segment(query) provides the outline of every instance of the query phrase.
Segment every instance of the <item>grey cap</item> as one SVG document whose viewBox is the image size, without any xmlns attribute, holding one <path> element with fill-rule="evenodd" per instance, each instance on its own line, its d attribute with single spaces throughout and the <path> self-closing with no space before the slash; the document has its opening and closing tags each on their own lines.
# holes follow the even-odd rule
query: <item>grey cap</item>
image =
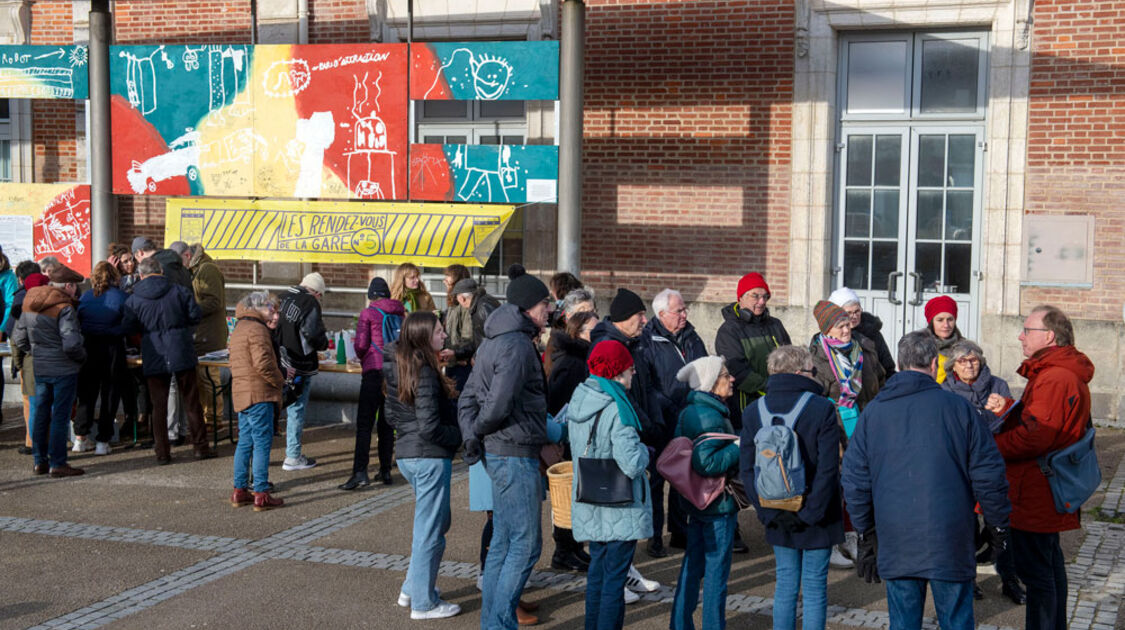
<svg viewBox="0 0 1125 630">
<path fill-rule="evenodd" d="M 131 247 L 131 252 L 144 251 L 153 251 L 156 249 L 154 243 L 146 237 L 138 236 L 133 239 Z"/>
<path fill-rule="evenodd" d="M 472 278 L 463 278 L 454 284 L 452 291 L 452 295 L 456 296 L 461 294 L 470 293 L 475 293 L 478 287 L 478 283 Z"/>
</svg>

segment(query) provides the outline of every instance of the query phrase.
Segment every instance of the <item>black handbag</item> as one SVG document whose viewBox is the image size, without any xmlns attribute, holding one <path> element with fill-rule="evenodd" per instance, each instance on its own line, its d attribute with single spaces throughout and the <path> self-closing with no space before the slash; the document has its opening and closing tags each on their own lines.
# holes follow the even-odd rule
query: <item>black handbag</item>
<svg viewBox="0 0 1125 630">
<path fill-rule="evenodd" d="M 576 496 L 577 501 L 594 505 L 613 506 L 631 505 L 634 501 L 633 492 L 633 480 L 622 472 L 614 459 L 579 457 L 575 468 Z M 594 442 L 602 412 L 598 413 L 590 433 L 583 454 L 587 454 Z"/>
</svg>

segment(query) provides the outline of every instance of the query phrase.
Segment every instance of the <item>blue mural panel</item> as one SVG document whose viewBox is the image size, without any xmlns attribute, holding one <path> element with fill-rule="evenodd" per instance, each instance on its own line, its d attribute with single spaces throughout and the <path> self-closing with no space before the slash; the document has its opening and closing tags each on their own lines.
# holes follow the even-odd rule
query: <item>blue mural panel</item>
<svg viewBox="0 0 1125 630">
<path fill-rule="evenodd" d="M 86 46 L 10 45 L 0 46 L 0 97 L 8 98 L 63 99 L 88 99 L 88 52 Z"/>
<path fill-rule="evenodd" d="M 557 41 L 511 41 L 507 42 L 463 42 L 416 43 L 412 45 L 411 87 L 410 98 L 416 100 L 556 100 L 558 96 L 559 68 L 559 46 Z"/>
</svg>

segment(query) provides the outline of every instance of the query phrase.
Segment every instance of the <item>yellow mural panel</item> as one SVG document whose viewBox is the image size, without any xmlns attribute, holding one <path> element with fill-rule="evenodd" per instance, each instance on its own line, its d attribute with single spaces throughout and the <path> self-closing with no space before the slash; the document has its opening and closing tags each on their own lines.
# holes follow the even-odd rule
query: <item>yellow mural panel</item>
<svg viewBox="0 0 1125 630">
<path fill-rule="evenodd" d="M 424 266 L 444 266 L 456 263 L 482 267 L 499 241 L 515 208 L 509 205 L 435 204 L 377 202 L 337 202 L 286 200 L 219 200 L 199 198 L 176 198 L 167 200 L 165 240 L 200 244 L 215 259 L 245 259 L 275 262 L 394 264 L 409 262 Z"/>
</svg>

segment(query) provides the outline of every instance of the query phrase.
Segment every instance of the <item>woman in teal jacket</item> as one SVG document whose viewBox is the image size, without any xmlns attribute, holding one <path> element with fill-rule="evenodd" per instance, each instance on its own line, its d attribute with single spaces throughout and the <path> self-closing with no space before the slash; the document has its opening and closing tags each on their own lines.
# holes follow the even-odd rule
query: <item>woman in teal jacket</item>
<svg viewBox="0 0 1125 630">
<path fill-rule="evenodd" d="M 613 459 L 621 471 L 632 480 L 633 503 L 620 506 L 596 505 L 577 501 L 576 484 L 572 490 L 572 513 L 573 533 L 576 541 L 589 541 L 590 564 L 587 573 L 585 630 L 621 629 L 624 623 L 625 585 L 637 541 L 652 537 L 652 507 L 645 470 L 649 462 L 648 448 L 640 442 L 640 423 L 627 395 L 634 372 L 632 356 L 621 342 L 610 340 L 596 345 L 587 361 L 591 376 L 577 387 L 568 407 L 568 433 L 575 469 L 580 458 Z"/>
<path fill-rule="evenodd" d="M 701 511 L 685 499 L 683 504 L 687 517 L 687 543 L 676 589 L 670 626 L 671 630 L 694 630 L 693 613 L 699 602 L 700 581 L 704 587 L 702 627 L 708 630 L 722 630 L 725 626 L 725 607 L 733 541 L 737 526 L 738 507 L 733 498 L 725 493 Z M 734 379 L 726 368 L 722 357 L 708 356 L 693 361 L 680 369 L 676 378 L 692 387 L 687 399 L 688 404 L 679 415 L 677 435 L 694 440 L 704 433 L 734 433 L 726 402 L 734 391 Z M 724 477 L 738 473 L 740 449 L 733 439 L 729 440 L 710 439 L 696 443 L 692 455 L 692 466 L 695 472 L 706 477 Z"/>
</svg>

